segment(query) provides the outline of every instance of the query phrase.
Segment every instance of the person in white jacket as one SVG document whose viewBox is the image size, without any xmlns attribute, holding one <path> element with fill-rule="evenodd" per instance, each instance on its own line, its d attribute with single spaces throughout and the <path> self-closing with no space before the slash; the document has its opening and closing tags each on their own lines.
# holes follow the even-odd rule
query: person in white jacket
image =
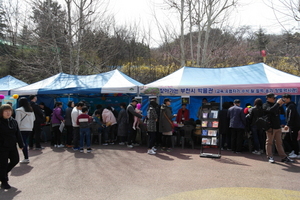
<svg viewBox="0 0 300 200">
<path fill-rule="evenodd" d="M 24 146 L 23 150 L 24 160 L 20 161 L 20 163 L 29 163 L 27 138 L 33 130 L 34 123 L 35 119 L 35 116 L 33 110 L 28 101 L 25 97 L 23 97 L 19 99 L 19 108 L 16 109 L 16 116 L 15 118 L 17 122 L 24 141 Z"/>
<path fill-rule="evenodd" d="M 80 131 L 79 125 L 77 125 L 77 119 L 80 114 L 82 114 L 82 108 L 84 105 L 83 101 L 76 104 L 76 106 L 72 109 L 71 116 L 72 123 L 73 129 L 73 150 L 76 151 L 80 149 L 79 147 Z"/>
</svg>

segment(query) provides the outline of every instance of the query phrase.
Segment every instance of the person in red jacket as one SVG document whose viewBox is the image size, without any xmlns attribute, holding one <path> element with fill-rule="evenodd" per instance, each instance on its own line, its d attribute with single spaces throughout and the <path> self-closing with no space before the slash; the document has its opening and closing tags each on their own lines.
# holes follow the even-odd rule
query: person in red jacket
<svg viewBox="0 0 300 200">
<path fill-rule="evenodd" d="M 186 107 L 186 104 L 182 104 L 182 108 L 178 110 L 177 117 L 176 115 L 176 120 L 178 124 L 183 123 L 186 121 L 188 121 L 190 117 L 188 116 L 190 116 L 190 112 L 189 111 Z"/>
</svg>

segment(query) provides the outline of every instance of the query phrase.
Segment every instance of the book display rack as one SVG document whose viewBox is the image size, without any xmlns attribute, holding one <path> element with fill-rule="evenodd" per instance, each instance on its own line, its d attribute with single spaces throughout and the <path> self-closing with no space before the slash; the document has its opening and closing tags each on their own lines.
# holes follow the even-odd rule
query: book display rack
<svg viewBox="0 0 300 200">
<path fill-rule="evenodd" d="M 203 146 L 213 147 L 214 146 L 218 146 L 218 143 L 220 143 L 220 138 L 218 128 L 219 122 L 218 118 L 218 114 L 220 109 L 220 104 L 218 103 L 203 103 L 201 108 L 202 108 L 201 124 L 202 126 L 202 137 L 200 157 L 219 158 L 221 157 L 221 149 L 220 145 L 219 145 L 217 154 L 203 152 L 204 150 Z M 209 149 L 211 148 L 207 148 L 205 149 Z"/>
</svg>

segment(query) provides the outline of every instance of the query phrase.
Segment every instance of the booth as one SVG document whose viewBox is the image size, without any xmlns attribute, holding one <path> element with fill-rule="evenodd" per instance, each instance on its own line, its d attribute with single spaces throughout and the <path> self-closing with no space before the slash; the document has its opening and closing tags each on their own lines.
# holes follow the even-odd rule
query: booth
<svg viewBox="0 0 300 200">
<path fill-rule="evenodd" d="M 142 86 L 143 84 L 133 79 L 116 69 L 108 72 L 92 75 L 73 75 L 62 73 L 57 74 L 48 78 L 32 84 L 19 88 L 11 90 L 11 93 L 18 94 L 21 96 L 30 95 L 38 95 L 38 102 L 45 101 L 52 101 L 52 104 L 46 103 L 50 107 L 54 105 L 53 99 L 59 99 L 60 101 L 64 101 L 64 105 L 65 107 L 68 100 L 74 100 L 76 103 L 80 100 L 85 100 L 89 104 L 95 104 L 95 101 L 102 102 L 109 98 L 111 103 L 116 103 L 112 99 L 116 98 L 124 100 L 124 97 L 121 99 L 122 94 L 126 94 L 125 99 L 127 99 L 126 103 L 128 103 L 130 96 L 134 96 L 138 94 L 139 86 Z M 111 95 L 104 95 L 109 94 Z"/>
<path fill-rule="evenodd" d="M 259 63 L 255 64 L 237 67 L 221 68 L 204 68 L 184 67 L 165 77 L 151 83 L 141 86 L 140 87 L 140 95 L 155 95 L 160 97 L 160 104 L 164 98 L 170 98 L 172 102 L 171 106 L 175 112 L 181 107 L 181 96 L 190 96 L 190 103 L 186 106 L 191 112 L 191 117 L 196 119 L 198 109 L 202 103 L 202 99 L 206 97 L 209 102 L 217 102 L 221 103 L 227 101 L 232 101 L 236 98 L 240 98 L 242 107 L 247 103 L 253 104 L 254 100 L 259 97 L 265 100 L 265 94 L 271 92 L 280 95 L 287 93 L 293 95 L 294 101 L 299 104 L 297 97 L 300 93 L 300 77 L 273 68 L 263 63 Z"/>
<path fill-rule="evenodd" d="M 0 94 L 7 95 L 8 95 L 13 93 L 9 93 L 10 90 L 21 87 L 28 85 L 28 84 L 20 80 L 15 78 L 15 77 L 8 75 L 6 76 L 1 78 L 0 81 Z"/>
<path fill-rule="evenodd" d="M 2 99 L 1 103 L 3 104 L 9 102 L 11 102 L 14 109 L 16 109 L 16 99 L 14 99 L 11 95 L 10 90 L 13 89 L 21 87 L 28 85 L 28 84 L 20 80 L 15 78 L 15 77 L 8 75 L 0 79 L 0 94 L 6 96 Z"/>
</svg>

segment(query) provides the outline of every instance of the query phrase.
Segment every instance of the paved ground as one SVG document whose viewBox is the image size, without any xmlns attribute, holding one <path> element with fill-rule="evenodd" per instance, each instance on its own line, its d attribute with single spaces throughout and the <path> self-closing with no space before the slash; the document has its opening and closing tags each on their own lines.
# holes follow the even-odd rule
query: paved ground
<svg viewBox="0 0 300 200">
<path fill-rule="evenodd" d="M 273 164 L 268 163 L 264 155 L 258 156 L 250 153 L 236 154 L 223 150 L 221 159 L 199 158 L 200 149 L 182 149 L 178 147 L 169 153 L 158 150 L 158 154 L 154 156 L 148 155 L 145 147 L 136 147 L 132 149 L 120 145 L 105 146 L 93 145 L 94 153 L 86 153 L 74 152 L 70 149 L 56 149 L 43 145 L 47 147 L 42 151 L 30 150 L 30 164 L 20 164 L 15 167 L 9 176 L 12 189 L 8 190 L 0 190 L 0 199 L 7 200 L 15 199 L 26 200 L 46 200 L 60 199 L 67 200 L 80 199 L 89 200 L 116 199 L 129 200 L 141 199 L 145 200 L 160 199 L 245 199 L 300 199 L 300 159 L 292 164 L 277 162 Z M 207 149 L 206 152 L 212 152 L 216 149 Z M 280 157 L 275 157 L 278 162 Z"/>
</svg>

